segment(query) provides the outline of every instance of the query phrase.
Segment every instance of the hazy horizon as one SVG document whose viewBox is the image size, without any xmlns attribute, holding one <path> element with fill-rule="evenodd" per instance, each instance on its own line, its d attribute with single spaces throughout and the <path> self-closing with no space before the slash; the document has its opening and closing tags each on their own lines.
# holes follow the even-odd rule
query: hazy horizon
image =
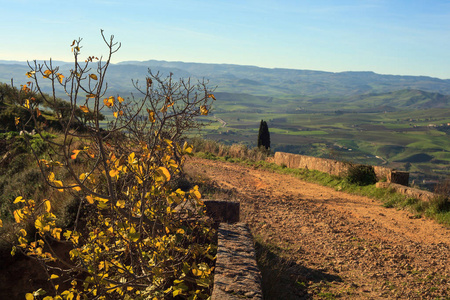
<svg viewBox="0 0 450 300">
<path fill-rule="evenodd" d="M 336 73 L 334 74 L 351 72 L 370 73 L 374 73 L 379 75 L 398 76 L 413 76 L 422 77 L 420 76 L 435 78 L 443 80 L 450 80 L 450 78 L 442 78 L 433 76 L 423 75 L 398 74 L 379 73 L 369 70 L 351 71 L 353 70 L 339 71 L 335 71 L 337 72 L 323 70 L 305 69 L 290 68 L 274 67 L 264 67 L 253 65 L 238 64 L 228 63 L 210 63 L 185 61 L 181 61 L 177 60 L 173 61 L 165 60 L 148 59 L 146 60 L 129 60 L 116 62 L 111 64 L 120 64 L 130 62 L 139 62 L 141 63 L 149 61 L 156 61 L 170 63 L 175 63 L 198 64 L 206 64 L 229 65 L 242 66 L 249 67 L 253 67 L 265 69 L 271 69 L 275 70 L 278 69 L 295 70 L 299 70 L 319 72 Z M 22 63 L 26 63 L 26 61 L 14 60 L 4 60 L 0 59 L 0 62 L 8 62 L 10 63 L 15 62 Z M 70 61 L 66 61 L 54 60 L 52 61 L 67 63 L 73 63 Z M 37 59 L 37 61 L 48 61 L 48 59 Z"/>
</svg>

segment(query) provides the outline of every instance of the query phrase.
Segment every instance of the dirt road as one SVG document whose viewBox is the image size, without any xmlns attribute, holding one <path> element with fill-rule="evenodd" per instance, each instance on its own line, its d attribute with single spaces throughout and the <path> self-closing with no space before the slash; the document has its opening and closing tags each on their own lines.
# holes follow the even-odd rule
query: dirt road
<svg viewBox="0 0 450 300">
<path fill-rule="evenodd" d="M 186 172 L 196 178 L 208 178 L 225 191 L 232 191 L 232 197 L 241 202 L 241 219 L 249 224 L 253 234 L 259 241 L 257 248 L 263 260 L 275 261 L 279 265 L 270 267 L 262 265 L 263 283 L 267 299 L 450 299 L 450 230 L 432 220 L 415 218 L 411 213 L 383 207 L 379 201 L 340 192 L 333 189 L 302 181 L 293 177 L 235 164 L 192 158 L 186 163 Z"/>
</svg>

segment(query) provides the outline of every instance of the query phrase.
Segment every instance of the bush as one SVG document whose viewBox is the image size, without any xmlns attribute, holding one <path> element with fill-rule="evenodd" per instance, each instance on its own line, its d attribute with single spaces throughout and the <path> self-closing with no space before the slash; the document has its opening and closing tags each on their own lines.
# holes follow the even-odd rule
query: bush
<svg viewBox="0 0 450 300">
<path fill-rule="evenodd" d="M 353 165 L 349 167 L 346 178 L 348 182 L 362 186 L 374 184 L 377 182 L 376 175 L 373 166 L 361 165 Z"/>
<path fill-rule="evenodd" d="M 434 193 L 435 191 L 436 196 L 430 203 L 436 212 L 445 212 L 450 211 L 450 178 L 447 178 L 447 179 L 439 183 L 436 187 Z"/>
<path fill-rule="evenodd" d="M 56 86 L 67 94 L 67 103 L 56 117 L 64 130 L 56 140 L 44 134 L 42 121 L 33 116 L 40 114 L 39 104 L 31 98 L 21 105 L 28 111 L 30 118 L 13 119 L 19 129 L 34 123 L 35 130 L 43 137 L 37 138 L 27 134 L 16 138 L 17 147 L 27 155 L 30 148 L 43 154 L 38 159 L 39 171 L 27 174 L 22 181 L 29 188 L 28 182 L 43 178 L 53 193 L 44 199 L 24 194 L 22 189 L 18 189 L 19 196 L 12 192 L 13 218 L 17 241 L 12 251 L 30 256 L 45 268 L 53 287 L 46 291 L 49 299 L 169 299 L 173 298 L 208 299 L 213 281 L 213 263 L 216 252 L 214 242 L 215 230 L 204 216 L 205 207 L 197 186 L 189 186 L 180 176 L 185 158 L 193 149 L 186 141 L 185 132 L 201 127 L 200 116 L 207 115 L 214 97 L 205 81 L 193 84 L 190 79 L 175 80 L 172 73 L 166 78 L 150 72 L 143 85 L 134 84 L 141 99 L 116 96 L 105 97 L 107 86 L 105 76 L 111 57 L 121 47 L 111 37 L 109 41 L 102 35 L 110 54 L 105 61 L 90 55 L 87 60 L 79 60 L 81 39 L 73 41 L 72 48 L 76 68 L 63 76 L 51 62 L 29 64 L 31 70 L 27 74 L 31 81 L 21 89 L 31 92 L 35 88 L 40 93 L 42 78 L 49 81 L 55 88 L 52 95 L 43 97 L 43 104 L 56 108 L 62 103 L 56 100 Z M 101 110 L 112 116 L 106 128 L 100 128 Z M 28 300 L 45 293 L 41 290 L 25 295 Z M 63 208 L 59 199 L 73 197 Z M 62 212 L 71 222 L 58 219 L 58 212 Z M 15 162 L 17 171 L 24 167 L 23 160 Z M 55 254 L 57 246 L 62 246 L 64 253 Z M 98 60 L 95 69 L 91 67 L 94 60 Z"/>
</svg>

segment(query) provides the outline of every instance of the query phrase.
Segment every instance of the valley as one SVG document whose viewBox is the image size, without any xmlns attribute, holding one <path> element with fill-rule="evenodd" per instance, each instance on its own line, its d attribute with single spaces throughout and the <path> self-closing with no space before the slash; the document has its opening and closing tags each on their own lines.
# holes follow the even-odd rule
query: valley
<svg viewBox="0 0 450 300">
<path fill-rule="evenodd" d="M 138 85 L 145 81 L 145 75 L 149 69 L 154 73 L 159 72 L 163 77 L 173 73 L 175 78 L 190 78 L 191 82 L 207 77 L 217 99 L 213 105 L 210 116 L 202 118 L 209 124 L 198 134 L 227 144 L 242 143 L 251 147 L 255 147 L 259 123 L 262 119 L 267 121 L 271 137 L 271 150 L 287 152 L 374 165 L 382 165 L 411 173 L 411 183 L 419 187 L 432 190 L 435 184 L 450 176 L 450 80 L 419 76 L 405 76 L 383 75 L 370 72 L 346 72 L 336 73 L 306 70 L 272 69 L 236 65 L 171 62 L 150 60 L 141 62 L 129 61 L 111 65 L 108 81 L 108 93 L 139 101 L 140 94 L 133 86 L 133 82 Z M 12 77 L 16 85 L 26 81 L 26 63 L 0 61 L 0 81 L 9 83 Z M 70 72 L 71 63 L 54 62 L 61 66 L 61 72 Z M 104 111 L 105 116 L 111 120 L 113 116 Z M 44 86 L 44 91 L 49 91 L 50 86 Z M 102 124 L 107 127 L 107 120 Z"/>
<path fill-rule="evenodd" d="M 407 98 L 406 94 L 422 94 L 418 91 L 404 91 L 402 95 L 397 92 L 378 96 L 378 103 L 373 100 L 358 102 L 331 100 L 320 103 L 306 99 L 278 101 L 272 98 L 243 95 L 217 93 L 217 100 L 213 112 L 216 118 L 210 118 L 211 124 L 207 126 L 204 134 L 209 138 L 229 144 L 242 143 L 255 147 L 259 121 L 267 120 L 272 142 L 272 151 L 279 151 L 373 165 L 383 165 L 403 171 L 409 171 L 414 185 L 424 188 L 433 189 L 433 183 L 450 176 L 450 152 L 450 107 L 433 107 L 424 109 L 393 106 L 398 103 L 392 97 Z M 385 104 L 390 97 L 391 109 L 387 110 Z M 431 97 L 425 95 L 423 103 L 429 102 Z M 217 122 L 216 119 L 222 120 L 227 124 Z M 370 98 L 377 98 L 373 94 Z"/>
</svg>

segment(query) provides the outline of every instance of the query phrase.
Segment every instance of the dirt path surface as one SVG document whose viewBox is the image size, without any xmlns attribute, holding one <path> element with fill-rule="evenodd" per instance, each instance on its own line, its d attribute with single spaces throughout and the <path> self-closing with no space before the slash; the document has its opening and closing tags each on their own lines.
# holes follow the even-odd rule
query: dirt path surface
<svg viewBox="0 0 450 300">
<path fill-rule="evenodd" d="M 340 192 L 333 189 L 302 181 L 294 177 L 229 163 L 192 158 L 186 163 L 186 172 L 192 176 L 211 180 L 224 191 L 232 191 L 233 199 L 241 201 L 241 220 L 248 223 L 253 234 L 270 255 L 265 253 L 266 258 L 279 263 L 267 277 L 262 269 L 265 299 L 450 299 L 450 230 L 429 219 L 416 219 L 411 213 L 383 207 L 379 201 Z M 290 284 L 281 289 L 278 283 L 287 277 Z"/>
</svg>

